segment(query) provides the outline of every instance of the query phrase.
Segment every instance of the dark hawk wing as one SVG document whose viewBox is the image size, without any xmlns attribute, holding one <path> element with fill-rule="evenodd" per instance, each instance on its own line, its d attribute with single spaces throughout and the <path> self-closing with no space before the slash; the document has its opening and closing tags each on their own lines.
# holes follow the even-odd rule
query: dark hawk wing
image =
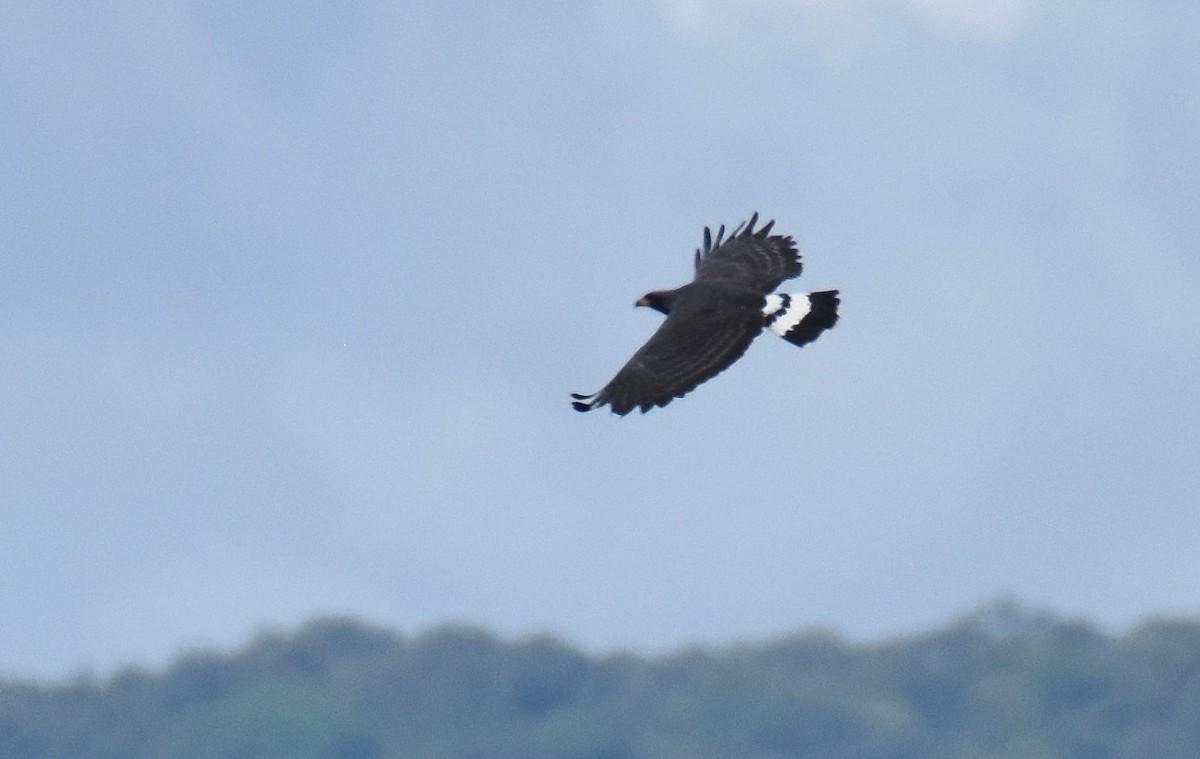
<svg viewBox="0 0 1200 759">
<path fill-rule="evenodd" d="M 740 358 L 763 327 L 762 309 L 753 299 L 719 304 L 700 293 L 692 293 L 693 297 L 678 299 L 670 314 L 651 337 L 604 388 L 592 395 L 572 394 L 574 409 L 584 411 L 608 404 L 614 413 L 623 416 L 636 407 L 644 412 L 655 406 L 663 406 L 719 373 Z"/>
<path fill-rule="evenodd" d="M 759 216 L 755 212 L 748 222 L 736 228 L 728 240 L 724 240 L 724 226 L 720 227 L 714 241 L 709 228 L 705 227 L 703 248 L 697 249 L 695 257 L 695 282 L 725 280 L 734 285 L 766 294 L 774 290 L 784 280 L 798 276 L 802 269 L 801 257 L 791 236 L 768 236 L 775 222 L 771 220 L 759 230 L 753 230 Z"/>
</svg>

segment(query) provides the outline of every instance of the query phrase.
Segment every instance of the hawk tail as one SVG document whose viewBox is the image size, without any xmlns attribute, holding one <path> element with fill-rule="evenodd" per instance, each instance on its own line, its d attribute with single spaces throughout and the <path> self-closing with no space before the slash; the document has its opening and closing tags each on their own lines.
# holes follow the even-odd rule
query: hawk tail
<svg viewBox="0 0 1200 759">
<path fill-rule="evenodd" d="M 596 393 L 590 395 L 578 393 L 571 393 L 572 402 L 572 406 L 576 411 L 585 412 L 591 410 L 597 403 Z"/>
<path fill-rule="evenodd" d="M 808 293 L 779 293 L 768 295 L 766 305 L 763 310 L 766 326 L 792 344 L 803 346 L 817 339 L 822 333 L 836 324 L 839 318 L 840 299 L 838 289 Z"/>
</svg>

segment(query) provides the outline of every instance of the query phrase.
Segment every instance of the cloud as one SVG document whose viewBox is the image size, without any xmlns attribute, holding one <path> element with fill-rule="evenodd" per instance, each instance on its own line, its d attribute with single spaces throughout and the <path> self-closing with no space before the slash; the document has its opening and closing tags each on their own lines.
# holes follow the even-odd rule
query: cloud
<svg viewBox="0 0 1200 759">
<path fill-rule="evenodd" d="M 993 42 L 1002 42 L 1012 38 L 1024 27 L 1031 15 L 1033 0 L 990 0 L 984 3 L 973 0 L 903 0 L 904 4 L 911 5 L 918 15 L 931 25 L 951 35 Z"/>
<path fill-rule="evenodd" d="M 832 28 L 855 39 L 860 36 L 862 28 L 898 13 L 911 16 L 936 32 L 947 37 L 991 44 L 1002 44 L 1014 38 L 1031 20 L 1035 0 L 898 0 L 652 0 L 666 18 L 682 32 L 690 36 L 706 36 L 748 25 L 773 24 L 769 28 L 816 21 L 826 30 Z M 840 44 L 845 40 L 831 39 L 832 44 Z"/>
</svg>

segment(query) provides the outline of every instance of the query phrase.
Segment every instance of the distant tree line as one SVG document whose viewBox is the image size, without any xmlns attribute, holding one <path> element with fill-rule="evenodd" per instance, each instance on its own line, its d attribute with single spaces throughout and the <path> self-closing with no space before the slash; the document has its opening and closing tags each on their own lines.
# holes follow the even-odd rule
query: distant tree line
<svg viewBox="0 0 1200 759">
<path fill-rule="evenodd" d="M 55 686 L 0 681 L 0 759 L 748 759 L 825 758 L 1040 759 L 1195 759 L 1200 756 L 1200 621 L 1155 621 L 1120 636 L 1103 634 L 1084 622 L 1066 621 L 1000 602 L 937 632 L 884 644 L 853 645 L 829 633 L 806 633 L 760 645 L 690 650 L 661 659 L 622 655 L 593 658 L 548 637 L 509 643 L 481 630 L 448 627 L 411 639 L 351 620 L 323 618 L 290 635 L 264 635 L 239 652 L 190 654 L 160 674 L 132 669 L 104 678 Z"/>
</svg>

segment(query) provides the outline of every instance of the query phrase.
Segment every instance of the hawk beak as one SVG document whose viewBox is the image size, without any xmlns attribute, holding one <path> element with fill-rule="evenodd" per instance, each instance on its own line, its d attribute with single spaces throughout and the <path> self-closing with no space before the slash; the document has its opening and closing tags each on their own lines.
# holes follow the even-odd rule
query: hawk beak
<svg viewBox="0 0 1200 759">
<path fill-rule="evenodd" d="M 644 307 L 648 307 L 651 305 L 648 297 L 644 296 L 635 302 L 635 307 L 643 306 Z"/>
</svg>

